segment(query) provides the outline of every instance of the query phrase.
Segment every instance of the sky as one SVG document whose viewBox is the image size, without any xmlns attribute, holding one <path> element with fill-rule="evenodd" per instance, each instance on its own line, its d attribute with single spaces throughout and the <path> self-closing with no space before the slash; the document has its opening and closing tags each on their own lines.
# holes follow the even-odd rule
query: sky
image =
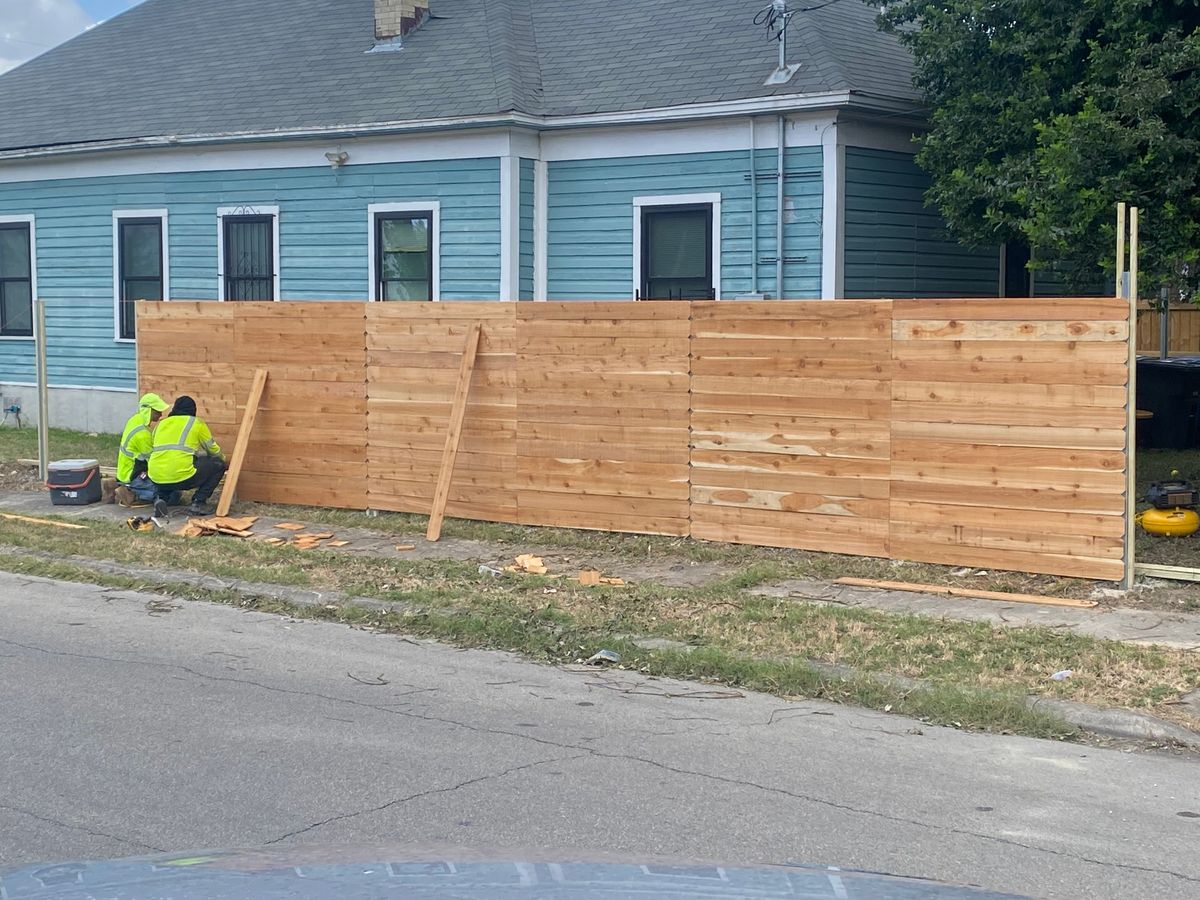
<svg viewBox="0 0 1200 900">
<path fill-rule="evenodd" d="M 143 0 L 0 0 L 0 72 L 5 71 L 77 35 L 96 23 L 123 11 Z"/>
</svg>

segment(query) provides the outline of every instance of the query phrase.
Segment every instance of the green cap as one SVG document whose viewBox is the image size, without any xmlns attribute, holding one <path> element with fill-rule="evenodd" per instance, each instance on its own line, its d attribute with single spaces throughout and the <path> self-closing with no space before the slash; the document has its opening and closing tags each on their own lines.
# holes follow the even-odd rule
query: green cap
<svg viewBox="0 0 1200 900">
<path fill-rule="evenodd" d="M 159 412 L 165 412 L 169 410 L 170 406 L 158 395 L 154 393 L 147 393 L 141 397 L 140 403 L 140 407 Z"/>
</svg>

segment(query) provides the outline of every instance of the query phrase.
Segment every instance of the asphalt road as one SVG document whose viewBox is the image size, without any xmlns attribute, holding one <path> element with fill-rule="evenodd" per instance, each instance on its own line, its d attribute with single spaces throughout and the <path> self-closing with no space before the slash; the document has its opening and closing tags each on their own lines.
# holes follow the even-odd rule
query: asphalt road
<svg viewBox="0 0 1200 900">
<path fill-rule="evenodd" d="M 743 862 L 800 861 L 935 878 L 1044 897 L 1200 897 L 1200 818 L 1179 815 L 1200 813 L 1200 760 L 937 730 L 905 719 L 813 702 L 789 704 L 767 696 L 704 700 L 704 686 L 645 680 L 627 673 L 555 670 L 496 653 L 475 652 L 224 608 L 0 574 L 0 862 L 7 864 L 302 842 L 310 844 L 434 843 L 510 849 L 587 849 Z"/>
</svg>

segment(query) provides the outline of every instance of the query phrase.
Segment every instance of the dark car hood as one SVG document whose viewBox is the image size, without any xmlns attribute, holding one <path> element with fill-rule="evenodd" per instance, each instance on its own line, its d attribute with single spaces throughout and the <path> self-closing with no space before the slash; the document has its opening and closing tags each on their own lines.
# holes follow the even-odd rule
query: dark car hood
<svg viewBox="0 0 1200 900">
<path fill-rule="evenodd" d="M 731 866 L 595 854 L 570 855 L 486 853 L 450 848 L 297 848 L 213 852 L 130 859 L 0 868 L 0 897 L 4 900 L 302 900 L 369 900 L 373 898 L 470 898 L 474 900 L 530 900 L 537 898 L 758 898 L 829 898 L 833 900 L 979 900 L 1012 897 L 969 888 L 817 866 Z"/>
</svg>

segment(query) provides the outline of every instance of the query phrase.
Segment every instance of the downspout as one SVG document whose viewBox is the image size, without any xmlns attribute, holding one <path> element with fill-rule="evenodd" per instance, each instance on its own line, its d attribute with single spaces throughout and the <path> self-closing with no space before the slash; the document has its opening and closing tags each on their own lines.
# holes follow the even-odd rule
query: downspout
<svg viewBox="0 0 1200 900">
<path fill-rule="evenodd" d="M 776 299 L 784 300 L 784 267 L 785 183 L 786 179 L 785 168 L 785 152 L 786 118 L 781 114 L 777 118 L 778 132 L 777 136 L 778 152 L 777 209 L 776 236 L 777 253 L 776 264 Z"/>
<path fill-rule="evenodd" d="M 759 247 L 758 232 L 759 228 L 758 215 L 756 137 L 755 119 L 750 117 L 750 175 L 752 219 L 751 234 L 751 269 L 752 275 L 751 294 L 757 295 L 758 291 L 759 274 L 758 269 Z"/>
</svg>

